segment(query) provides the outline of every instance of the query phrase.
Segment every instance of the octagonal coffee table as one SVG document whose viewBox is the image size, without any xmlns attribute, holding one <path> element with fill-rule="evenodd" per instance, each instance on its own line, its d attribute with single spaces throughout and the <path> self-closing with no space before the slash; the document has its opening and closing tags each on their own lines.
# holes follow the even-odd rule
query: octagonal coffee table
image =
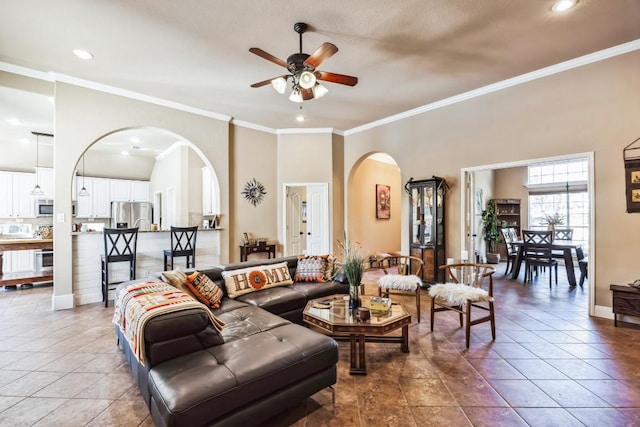
<svg viewBox="0 0 640 427">
<path fill-rule="evenodd" d="M 384 343 L 400 343 L 402 352 L 409 352 L 408 339 L 408 326 L 411 322 L 411 316 L 403 305 L 399 303 L 393 303 L 388 312 L 372 312 L 370 319 L 362 321 L 357 319 L 355 315 L 348 309 L 348 296 L 346 300 L 344 295 L 335 295 L 308 301 L 303 313 L 304 322 L 317 327 L 332 337 L 337 340 L 350 340 L 350 375 L 366 375 L 365 348 L 365 342 Z M 362 307 L 369 307 L 371 296 L 361 296 Z M 327 308 L 317 308 L 315 302 L 326 301 L 331 304 Z M 401 328 L 401 336 L 385 334 Z"/>
</svg>

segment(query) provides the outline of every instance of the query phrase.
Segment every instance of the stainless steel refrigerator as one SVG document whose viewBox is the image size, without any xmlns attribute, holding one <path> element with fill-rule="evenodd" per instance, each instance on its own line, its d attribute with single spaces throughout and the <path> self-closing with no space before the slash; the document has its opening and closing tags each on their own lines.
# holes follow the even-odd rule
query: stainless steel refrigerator
<svg viewBox="0 0 640 427">
<path fill-rule="evenodd" d="M 111 202 L 111 228 L 128 228 L 139 227 L 139 231 L 150 231 L 153 218 L 153 205 L 149 202 Z"/>
</svg>

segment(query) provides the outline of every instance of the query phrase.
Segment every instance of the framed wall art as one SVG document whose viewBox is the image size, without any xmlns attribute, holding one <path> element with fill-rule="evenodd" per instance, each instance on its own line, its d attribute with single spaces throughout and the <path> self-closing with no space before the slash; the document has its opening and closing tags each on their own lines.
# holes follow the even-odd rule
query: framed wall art
<svg viewBox="0 0 640 427">
<path fill-rule="evenodd" d="M 376 219 L 390 219 L 390 186 L 382 184 L 376 184 Z"/>
<path fill-rule="evenodd" d="M 633 145 L 639 145 L 640 137 L 623 149 L 623 154 L 625 169 L 625 179 L 627 212 L 630 213 L 640 212 L 640 158 L 636 150 L 640 150 L 640 147 Z"/>
</svg>

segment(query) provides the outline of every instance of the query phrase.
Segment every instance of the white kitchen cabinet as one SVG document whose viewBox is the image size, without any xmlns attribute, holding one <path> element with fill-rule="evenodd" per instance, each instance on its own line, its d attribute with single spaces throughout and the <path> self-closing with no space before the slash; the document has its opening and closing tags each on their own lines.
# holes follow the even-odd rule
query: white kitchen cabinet
<svg viewBox="0 0 640 427">
<path fill-rule="evenodd" d="M 51 168 L 37 167 L 37 181 L 42 190 L 44 194 L 36 197 L 43 199 L 54 200 L 54 170 Z"/>
<path fill-rule="evenodd" d="M 150 185 L 148 181 L 129 180 L 117 179 L 110 179 L 110 187 L 111 201 L 124 201 L 145 202 L 149 202 L 149 193 Z"/>
<path fill-rule="evenodd" d="M 117 179 L 110 179 L 110 195 L 112 201 L 131 201 L 131 185 L 129 180 Z"/>
<path fill-rule="evenodd" d="M 83 184 L 89 193 L 89 196 L 77 196 L 76 218 L 107 218 L 111 217 L 110 206 L 111 199 L 110 194 L 110 179 L 105 178 L 85 177 L 78 177 L 77 187 L 82 188 Z"/>
<path fill-rule="evenodd" d="M 35 271 L 35 250 L 22 250 L 20 251 L 7 251 L 3 253 L 3 274 L 24 272 L 31 271 Z"/>
<path fill-rule="evenodd" d="M 202 191 L 203 215 L 207 216 L 211 215 L 215 215 L 219 213 L 219 188 L 217 180 L 214 174 L 213 175 L 208 167 L 202 167 Z"/>
<path fill-rule="evenodd" d="M 0 218 L 9 218 L 13 217 L 13 177 L 11 172 L 0 172 Z"/>
<path fill-rule="evenodd" d="M 0 218 L 35 218 L 35 199 L 31 192 L 36 185 L 35 174 L 31 173 L 6 172 L 4 171 L 0 173 Z"/>
<path fill-rule="evenodd" d="M 131 197 L 132 201 L 137 202 L 150 202 L 150 181 L 130 181 L 131 187 Z"/>
</svg>

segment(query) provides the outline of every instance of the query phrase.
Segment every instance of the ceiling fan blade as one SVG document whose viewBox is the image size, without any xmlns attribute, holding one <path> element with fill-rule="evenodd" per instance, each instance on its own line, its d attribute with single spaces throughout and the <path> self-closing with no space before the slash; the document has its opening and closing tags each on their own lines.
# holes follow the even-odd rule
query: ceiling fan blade
<svg viewBox="0 0 640 427">
<path fill-rule="evenodd" d="M 287 63 L 284 61 L 270 54 L 259 48 L 253 47 L 249 49 L 250 52 L 276 64 L 281 66 L 285 68 L 287 68 Z"/>
<path fill-rule="evenodd" d="M 314 95 L 312 89 L 308 89 L 300 88 L 300 93 L 302 97 L 303 101 L 314 99 Z"/>
<path fill-rule="evenodd" d="M 356 77 L 340 74 L 322 71 L 316 71 L 314 74 L 318 80 L 326 81 L 346 85 L 351 86 L 355 86 L 358 82 L 358 78 Z"/>
<path fill-rule="evenodd" d="M 273 78 L 252 84 L 251 85 L 252 88 L 258 88 L 266 85 L 271 84 L 272 80 L 274 80 L 281 77 L 286 79 L 290 75 L 284 75 L 280 76 L 274 77 Z"/>
<path fill-rule="evenodd" d="M 325 42 L 308 58 L 304 61 L 304 65 L 313 69 L 317 68 L 324 60 L 330 57 L 335 54 L 339 50 L 336 46 L 330 43 Z"/>
</svg>

